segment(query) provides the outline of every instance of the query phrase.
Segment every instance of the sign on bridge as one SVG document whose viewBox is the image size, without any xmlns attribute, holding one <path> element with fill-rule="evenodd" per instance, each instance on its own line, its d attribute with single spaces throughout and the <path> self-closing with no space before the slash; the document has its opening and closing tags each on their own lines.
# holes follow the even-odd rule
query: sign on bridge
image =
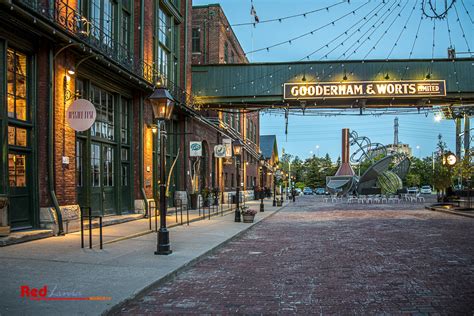
<svg viewBox="0 0 474 316">
<path fill-rule="evenodd" d="M 438 96 L 446 96 L 446 85 L 444 80 L 425 80 L 411 81 L 371 81 L 349 82 L 329 82 L 307 83 L 284 83 L 284 100 L 290 100 L 334 99 L 347 98 L 418 98 Z"/>
</svg>

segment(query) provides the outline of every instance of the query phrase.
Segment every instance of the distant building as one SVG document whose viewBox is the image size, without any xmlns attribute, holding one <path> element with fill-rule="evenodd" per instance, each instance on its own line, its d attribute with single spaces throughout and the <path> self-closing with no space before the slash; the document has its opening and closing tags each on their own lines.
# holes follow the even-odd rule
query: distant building
<svg viewBox="0 0 474 316">
<path fill-rule="evenodd" d="M 393 144 L 389 144 L 382 147 L 386 148 L 387 154 L 394 153 L 401 153 L 407 155 L 408 157 L 412 157 L 412 148 L 407 144 L 402 143 L 398 143 L 398 145 Z M 379 156 L 377 155 L 382 154 L 382 149 L 381 151 L 380 149 L 375 151 L 375 155 L 373 156 Z"/>
</svg>

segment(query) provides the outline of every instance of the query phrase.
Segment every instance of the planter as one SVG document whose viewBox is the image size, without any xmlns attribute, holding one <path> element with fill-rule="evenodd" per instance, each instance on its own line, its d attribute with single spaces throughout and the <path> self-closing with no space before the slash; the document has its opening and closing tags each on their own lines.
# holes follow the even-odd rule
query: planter
<svg viewBox="0 0 474 316">
<path fill-rule="evenodd" d="M 0 236 L 8 236 L 10 233 L 10 227 L 8 224 L 8 200 L 7 196 L 1 194 L 0 199 Z"/>
<path fill-rule="evenodd" d="M 192 193 L 194 194 L 190 194 L 190 199 L 191 209 L 198 209 L 198 194 Z"/>
<path fill-rule="evenodd" d="M 253 223 L 254 221 L 254 219 L 255 215 L 242 215 L 243 219 L 243 222 L 246 223 Z"/>
<path fill-rule="evenodd" d="M 282 200 L 277 200 L 277 206 L 282 206 L 283 202 Z"/>
<path fill-rule="evenodd" d="M 213 203 L 213 205 L 216 205 L 214 206 L 219 205 L 219 201 L 218 197 L 215 197 Z"/>
</svg>

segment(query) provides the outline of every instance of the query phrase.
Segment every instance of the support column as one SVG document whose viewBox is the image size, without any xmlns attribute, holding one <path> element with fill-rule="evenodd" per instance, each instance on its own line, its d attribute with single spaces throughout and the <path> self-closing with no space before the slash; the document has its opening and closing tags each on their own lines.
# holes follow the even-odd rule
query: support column
<svg viewBox="0 0 474 316">
<path fill-rule="evenodd" d="M 464 145 L 465 155 L 468 154 L 469 154 L 470 148 L 470 125 L 469 116 L 466 112 L 464 115 Z"/>
<path fill-rule="evenodd" d="M 459 161 L 461 158 L 461 118 L 459 117 L 458 116 L 455 120 L 455 130 L 456 136 L 455 140 L 456 148 L 456 156 Z"/>
</svg>

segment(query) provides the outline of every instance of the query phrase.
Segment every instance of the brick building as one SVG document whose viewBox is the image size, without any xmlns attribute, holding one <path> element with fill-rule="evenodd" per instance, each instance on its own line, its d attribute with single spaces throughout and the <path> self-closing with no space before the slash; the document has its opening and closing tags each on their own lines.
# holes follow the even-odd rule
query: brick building
<svg viewBox="0 0 474 316">
<path fill-rule="evenodd" d="M 192 6 L 192 28 L 191 33 L 192 65 L 220 64 L 224 63 L 231 64 L 239 64 L 248 63 L 246 56 L 225 15 L 223 10 L 219 4 Z M 235 138 L 243 138 L 246 146 L 242 156 L 241 170 L 240 175 L 244 190 L 249 190 L 260 185 L 258 164 L 259 156 L 259 113 L 245 113 L 235 110 L 222 112 L 208 111 L 207 117 L 229 133 Z M 225 191 L 233 191 L 236 186 L 236 172 L 235 165 L 230 161 L 226 161 L 222 169 L 223 187 Z"/>
</svg>

